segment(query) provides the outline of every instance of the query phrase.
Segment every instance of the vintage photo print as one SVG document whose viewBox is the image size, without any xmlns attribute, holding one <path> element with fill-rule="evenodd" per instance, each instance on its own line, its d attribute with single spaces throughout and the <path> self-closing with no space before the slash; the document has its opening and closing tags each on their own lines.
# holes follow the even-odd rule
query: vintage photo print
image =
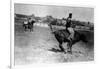
<svg viewBox="0 0 100 69">
<path fill-rule="evenodd" d="M 26 65 L 40 63 L 62 63 L 77 62 L 81 62 L 85 61 L 85 62 L 94 60 L 94 8 L 88 7 L 82 7 L 66 6 L 48 5 L 31 4 L 15 3 L 14 4 L 14 44 L 14 62 L 15 66 L 18 65 Z"/>
</svg>

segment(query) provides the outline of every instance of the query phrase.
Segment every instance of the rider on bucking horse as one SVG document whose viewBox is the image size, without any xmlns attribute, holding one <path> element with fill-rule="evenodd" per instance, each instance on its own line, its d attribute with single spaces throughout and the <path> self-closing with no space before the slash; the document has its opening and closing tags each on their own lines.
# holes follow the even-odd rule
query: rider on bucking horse
<svg viewBox="0 0 100 69">
<path fill-rule="evenodd" d="M 69 32 L 70 35 L 69 35 L 68 39 L 71 40 L 74 38 L 74 29 L 72 27 L 72 13 L 69 13 L 69 15 L 67 19 L 66 20 L 66 31 Z"/>
</svg>

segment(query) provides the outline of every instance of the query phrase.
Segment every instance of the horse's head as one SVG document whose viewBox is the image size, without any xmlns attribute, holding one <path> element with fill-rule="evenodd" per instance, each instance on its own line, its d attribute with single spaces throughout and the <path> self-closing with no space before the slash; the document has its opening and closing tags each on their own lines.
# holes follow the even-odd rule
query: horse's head
<svg viewBox="0 0 100 69">
<path fill-rule="evenodd" d="M 88 41 L 85 34 L 81 34 L 81 36 L 80 37 L 83 42 L 87 43 Z"/>
<path fill-rule="evenodd" d="M 88 42 L 87 39 L 86 35 L 79 31 L 75 31 L 74 39 L 73 43 L 75 43 L 79 41 L 82 41 L 86 43 Z"/>
</svg>

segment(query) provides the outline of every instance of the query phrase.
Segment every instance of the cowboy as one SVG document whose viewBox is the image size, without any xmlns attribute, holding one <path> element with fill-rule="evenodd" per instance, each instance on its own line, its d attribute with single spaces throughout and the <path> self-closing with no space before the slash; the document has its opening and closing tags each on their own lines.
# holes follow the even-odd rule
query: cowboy
<svg viewBox="0 0 100 69">
<path fill-rule="evenodd" d="M 32 19 L 30 18 L 28 18 L 28 23 L 31 23 Z"/>
<path fill-rule="evenodd" d="M 69 13 L 69 15 L 66 21 L 66 31 L 69 32 L 70 35 L 69 35 L 68 39 L 71 40 L 74 38 L 74 29 L 72 27 L 72 13 Z"/>
</svg>

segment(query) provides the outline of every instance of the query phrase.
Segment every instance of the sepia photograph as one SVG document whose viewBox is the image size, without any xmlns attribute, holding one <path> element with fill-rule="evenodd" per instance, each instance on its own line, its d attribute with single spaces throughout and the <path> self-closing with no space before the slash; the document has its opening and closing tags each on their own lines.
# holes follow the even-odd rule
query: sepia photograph
<svg viewBox="0 0 100 69">
<path fill-rule="evenodd" d="M 85 62 L 94 61 L 94 8 L 88 7 L 84 7 L 66 6 L 52 5 L 30 4 L 18 3 L 14 3 L 14 43 L 14 62 L 15 66 L 18 65 L 26 65 L 40 63 L 60 63 Z"/>
</svg>

